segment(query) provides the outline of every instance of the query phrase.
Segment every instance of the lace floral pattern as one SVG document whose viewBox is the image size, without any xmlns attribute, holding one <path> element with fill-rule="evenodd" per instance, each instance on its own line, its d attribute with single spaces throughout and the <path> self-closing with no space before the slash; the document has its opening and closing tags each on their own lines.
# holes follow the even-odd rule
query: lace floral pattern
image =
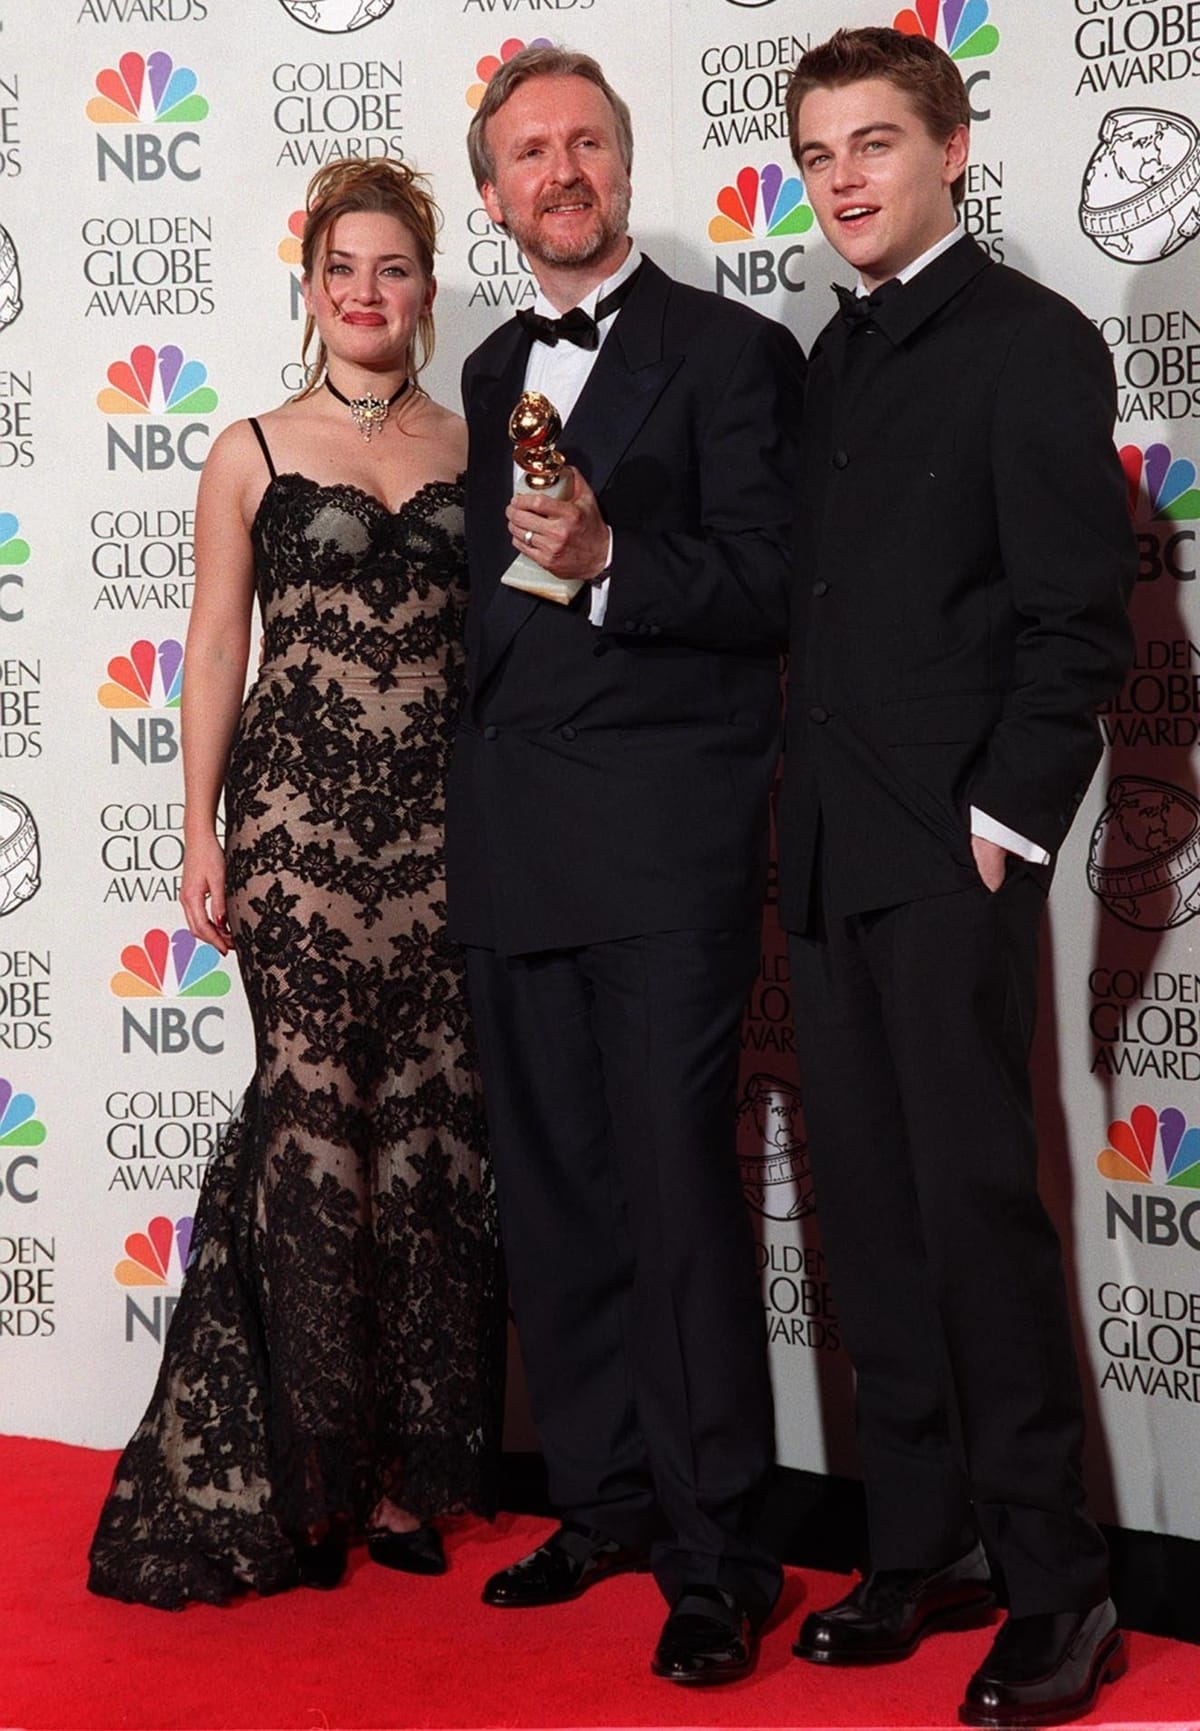
<svg viewBox="0 0 1200 1731">
<path fill-rule="evenodd" d="M 431 482 L 395 514 L 361 490 L 284 474 L 271 480 L 253 529 L 265 655 L 231 751 L 226 788 L 228 909 L 256 1038 L 256 1076 L 208 1171 L 199 1201 L 191 1257 L 150 1406 L 121 1459 L 90 1553 L 93 1591 L 171 1609 L 193 1599 L 220 1603 L 246 1586 L 273 1592 L 296 1581 L 293 1541 L 334 1518 L 360 1530 L 383 1495 L 421 1516 L 490 1506 L 502 1387 L 504 1309 L 495 1213 L 459 958 L 443 936 L 442 785 L 461 689 L 466 591 L 460 486 Z"/>
</svg>

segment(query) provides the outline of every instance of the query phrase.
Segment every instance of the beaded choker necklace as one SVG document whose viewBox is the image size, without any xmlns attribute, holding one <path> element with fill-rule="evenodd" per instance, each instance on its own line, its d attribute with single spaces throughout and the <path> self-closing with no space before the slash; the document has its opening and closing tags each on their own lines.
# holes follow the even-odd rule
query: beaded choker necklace
<svg viewBox="0 0 1200 1731">
<path fill-rule="evenodd" d="M 326 388 L 334 398 L 349 408 L 352 421 L 364 440 L 369 443 L 374 433 L 386 423 L 391 408 L 409 389 L 412 380 L 406 378 L 389 398 L 384 400 L 369 392 L 351 400 L 326 377 L 323 382 Z"/>
</svg>

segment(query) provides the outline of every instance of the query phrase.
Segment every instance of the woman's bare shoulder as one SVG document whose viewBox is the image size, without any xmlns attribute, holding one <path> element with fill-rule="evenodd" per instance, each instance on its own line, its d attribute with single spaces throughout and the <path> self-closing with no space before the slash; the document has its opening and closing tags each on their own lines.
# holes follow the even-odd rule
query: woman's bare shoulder
<svg viewBox="0 0 1200 1731">
<path fill-rule="evenodd" d="M 465 468 L 467 451 L 467 424 L 461 415 L 438 403 L 429 397 L 426 401 L 427 436 L 441 447 L 457 474 Z"/>
</svg>

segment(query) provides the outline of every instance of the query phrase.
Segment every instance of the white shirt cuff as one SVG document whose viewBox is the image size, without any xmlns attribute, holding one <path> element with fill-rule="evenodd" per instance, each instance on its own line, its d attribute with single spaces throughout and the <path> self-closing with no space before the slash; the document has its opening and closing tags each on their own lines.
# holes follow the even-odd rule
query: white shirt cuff
<svg viewBox="0 0 1200 1731">
<path fill-rule="evenodd" d="M 604 573 L 591 583 L 589 601 L 589 621 L 596 628 L 603 626 L 607 608 L 611 575 L 609 569 L 611 565 L 613 552 L 613 533 L 609 529 L 608 544 Z"/>
<path fill-rule="evenodd" d="M 1049 864 L 1051 856 L 1047 850 L 992 818 L 972 805 L 970 811 L 971 833 L 996 844 L 1023 859 L 1036 864 Z"/>
</svg>

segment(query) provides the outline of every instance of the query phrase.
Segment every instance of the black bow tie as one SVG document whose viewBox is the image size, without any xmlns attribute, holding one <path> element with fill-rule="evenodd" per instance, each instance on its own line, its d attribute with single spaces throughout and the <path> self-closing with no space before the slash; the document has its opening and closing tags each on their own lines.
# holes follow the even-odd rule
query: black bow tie
<svg viewBox="0 0 1200 1731">
<path fill-rule="evenodd" d="M 555 347 L 561 339 L 587 350 L 596 350 L 599 340 L 598 322 L 579 306 L 558 318 L 550 318 L 529 308 L 519 309 L 516 316 L 527 332 L 536 340 Z"/>
<path fill-rule="evenodd" d="M 840 284 L 832 285 L 839 304 L 840 315 L 848 327 L 854 329 L 868 322 L 876 311 L 901 289 L 903 285 L 898 277 L 893 277 L 876 288 L 870 295 L 864 296 Z"/>
<path fill-rule="evenodd" d="M 586 350 L 595 350 L 599 343 L 599 325 L 622 305 L 635 284 L 641 269 L 640 264 L 629 276 L 597 303 L 594 317 L 578 306 L 558 318 L 550 318 L 529 308 L 519 309 L 515 317 L 535 340 L 554 346 L 562 339 Z"/>
</svg>

